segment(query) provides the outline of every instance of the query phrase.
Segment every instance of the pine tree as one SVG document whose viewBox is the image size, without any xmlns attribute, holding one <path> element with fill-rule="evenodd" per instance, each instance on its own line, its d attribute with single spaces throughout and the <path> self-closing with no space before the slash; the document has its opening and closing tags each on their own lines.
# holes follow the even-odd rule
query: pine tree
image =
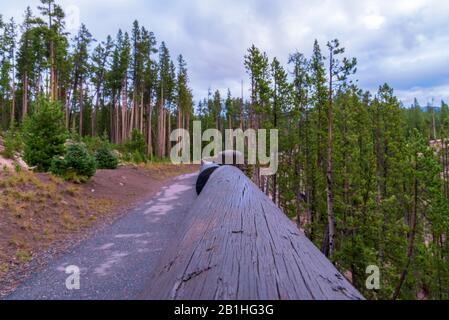
<svg viewBox="0 0 449 320">
<path fill-rule="evenodd" d="M 157 93 L 157 88 L 158 66 L 157 62 L 152 58 L 152 54 L 156 54 L 158 51 L 156 48 L 156 39 L 153 33 L 143 29 L 142 36 L 144 44 L 143 45 L 145 49 L 144 57 L 145 61 L 144 88 L 144 101 L 146 117 L 146 129 L 147 153 L 151 158 L 153 154 L 153 148 L 152 143 L 153 139 L 152 128 L 153 128 L 152 124 L 153 103 L 156 99 Z"/>
<path fill-rule="evenodd" d="M 156 150 L 157 156 L 162 159 L 166 154 L 167 121 L 167 106 L 173 97 L 174 81 L 172 64 L 170 57 L 169 51 L 164 42 L 162 42 L 159 51 L 159 71 L 158 88 L 157 92 L 158 96 L 158 104 L 159 106 L 157 116 L 158 114 L 158 130 Z"/>
<path fill-rule="evenodd" d="M 100 105 L 104 105 L 104 99 L 105 83 L 106 77 L 109 58 L 111 57 L 113 46 L 112 38 L 108 35 L 106 42 L 102 42 L 95 47 L 92 57 L 92 78 L 91 80 L 95 87 L 95 91 L 96 99 L 95 107 L 92 114 L 91 121 L 91 132 L 92 136 L 97 136 L 97 116 L 99 111 Z"/>
<path fill-rule="evenodd" d="M 120 92 L 121 100 L 121 131 L 120 140 L 122 143 L 126 141 L 128 136 L 127 134 L 128 130 L 127 114 L 128 112 L 128 87 L 129 71 L 131 59 L 131 45 L 129 36 L 127 32 L 125 32 L 121 43 L 118 49 L 120 58 L 119 66 L 118 75 L 121 80 Z"/>
<path fill-rule="evenodd" d="M 327 126 L 327 98 L 328 90 L 326 86 L 326 76 L 324 66 L 324 58 L 318 43 L 315 39 L 313 48 L 313 52 L 310 63 L 310 102 L 311 107 L 309 121 L 311 130 L 308 137 L 311 145 L 309 152 L 309 167 L 311 174 L 310 179 L 311 217 L 310 238 L 318 243 L 320 235 L 322 232 L 323 225 L 326 225 L 324 218 L 324 213 L 326 209 L 326 200 L 320 190 L 325 190 L 326 186 L 325 181 L 325 160 L 324 162 L 325 147 L 324 143 L 327 133 L 325 129 Z M 326 244 L 325 238 L 321 243 Z M 322 250 L 325 251 L 325 249 L 322 244 Z"/>
<path fill-rule="evenodd" d="M 35 35 L 35 27 L 34 29 L 35 20 L 29 6 L 25 12 L 24 21 L 21 27 L 22 31 L 22 35 L 19 44 L 17 63 L 17 68 L 18 90 L 21 94 L 22 106 L 22 119 L 24 119 L 28 114 L 30 94 L 30 83 L 33 78 L 34 67 L 34 58 L 32 48 Z"/>
<path fill-rule="evenodd" d="M 272 94 L 272 128 L 277 128 L 283 125 L 285 122 L 280 120 L 281 114 L 291 114 L 290 106 L 291 88 L 287 80 L 287 74 L 276 58 L 274 58 L 271 64 L 271 72 Z M 277 172 L 272 177 L 272 187 L 271 191 L 273 202 L 278 205 L 279 203 Z M 291 188 L 287 186 L 284 190 L 291 190 Z M 286 122 L 290 124 L 290 121 Z M 289 130 L 291 133 L 293 130 Z M 284 132 L 282 136 L 285 136 Z"/>
<path fill-rule="evenodd" d="M 327 43 L 329 51 L 329 87 L 328 110 L 328 133 L 327 156 L 326 184 L 327 202 L 328 230 L 328 242 L 326 251 L 329 257 L 333 257 L 334 249 L 335 225 L 333 185 L 333 163 L 332 159 L 333 151 L 333 99 L 335 82 L 343 82 L 347 80 L 348 75 L 355 73 L 356 60 L 354 59 L 350 61 L 344 58 L 341 65 L 339 60 L 335 57 L 345 52 L 344 48 L 341 48 L 337 39 Z"/>
<path fill-rule="evenodd" d="M 176 89 L 177 103 L 177 128 L 187 129 L 188 131 L 189 127 L 190 120 L 192 113 L 192 109 L 193 99 L 191 91 L 188 85 L 189 78 L 187 72 L 187 66 L 185 61 L 182 55 L 178 55 L 178 62 L 177 87 Z M 182 137 L 183 140 L 187 137 Z"/>
<path fill-rule="evenodd" d="M 89 61 L 89 46 L 92 41 L 92 36 L 84 24 L 82 24 L 78 33 L 74 40 L 75 43 L 73 60 L 74 65 L 73 72 L 74 79 L 73 92 L 75 97 L 74 101 L 73 110 L 75 112 L 76 102 L 77 100 L 79 104 L 79 117 L 78 115 L 79 123 L 79 135 L 83 136 L 85 132 L 83 125 L 84 115 L 85 89 L 84 91 L 85 81 L 87 80 L 90 66 Z M 72 116 L 72 130 L 75 130 L 75 113 Z"/>
<path fill-rule="evenodd" d="M 259 49 L 252 45 L 248 50 L 244 60 L 244 65 L 249 76 L 250 76 L 251 90 L 251 95 L 249 113 L 249 127 L 256 130 L 261 128 L 262 119 L 269 105 L 270 94 L 269 81 L 269 65 L 266 53 L 262 53 Z M 256 184 L 260 186 L 261 183 L 260 178 L 260 170 L 259 165 L 255 165 L 252 169 L 253 179 Z"/>
<path fill-rule="evenodd" d="M 24 124 L 24 160 L 31 166 L 35 166 L 38 171 L 47 171 L 50 167 L 53 157 L 62 155 L 65 149 L 64 144 L 67 137 L 66 130 L 64 124 L 64 118 L 61 106 L 56 102 L 51 102 L 47 99 L 41 97 L 35 102 L 40 105 L 36 108 L 37 112 L 33 113 L 30 118 L 27 118 Z"/>
<path fill-rule="evenodd" d="M 289 57 L 289 64 L 293 65 L 292 97 L 294 106 L 293 111 L 293 120 L 296 124 L 296 128 L 292 142 L 297 144 L 297 152 L 293 155 L 294 159 L 295 195 L 295 202 L 296 206 L 295 210 L 298 227 L 305 227 L 309 236 L 310 227 L 312 222 L 311 205 L 311 195 L 310 170 L 311 166 L 310 159 L 310 129 L 308 105 L 309 101 L 310 82 L 309 67 L 310 63 L 302 53 L 296 52 Z"/>
</svg>

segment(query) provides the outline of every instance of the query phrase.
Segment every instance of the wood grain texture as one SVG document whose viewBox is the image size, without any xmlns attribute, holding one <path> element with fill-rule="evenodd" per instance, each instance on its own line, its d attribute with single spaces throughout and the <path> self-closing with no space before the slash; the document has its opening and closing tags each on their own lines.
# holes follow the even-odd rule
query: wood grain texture
<svg viewBox="0 0 449 320">
<path fill-rule="evenodd" d="M 230 166 L 224 166 L 215 171 L 201 194 L 193 205 L 184 224 L 183 230 L 164 254 L 160 264 L 148 283 L 148 290 L 142 294 L 142 299 L 255 300 L 289 300 L 364 299 L 361 295 L 336 269 L 332 264 L 280 210 L 239 170 Z"/>
</svg>

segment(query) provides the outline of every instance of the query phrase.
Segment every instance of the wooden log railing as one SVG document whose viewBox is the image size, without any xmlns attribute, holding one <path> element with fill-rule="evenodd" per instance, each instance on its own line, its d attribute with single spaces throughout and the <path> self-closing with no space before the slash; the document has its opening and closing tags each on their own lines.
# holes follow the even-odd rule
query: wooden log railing
<svg viewBox="0 0 449 320">
<path fill-rule="evenodd" d="M 248 300 L 309 300 L 316 299 L 321 300 L 364 299 L 361 295 L 326 258 L 265 194 L 260 191 L 239 169 L 225 165 L 214 172 L 188 214 L 181 233 L 164 254 L 148 285 L 149 289 L 142 295 L 143 299 Z"/>
</svg>

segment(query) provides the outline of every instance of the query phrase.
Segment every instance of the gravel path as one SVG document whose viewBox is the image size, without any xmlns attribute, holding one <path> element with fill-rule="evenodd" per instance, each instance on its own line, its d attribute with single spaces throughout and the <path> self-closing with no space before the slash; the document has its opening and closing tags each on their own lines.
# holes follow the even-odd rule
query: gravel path
<svg viewBox="0 0 449 320">
<path fill-rule="evenodd" d="M 31 277 L 6 299 L 17 300 L 59 300 L 82 299 L 119 300 L 135 299 L 144 289 L 149 277 L 170 239 L 174 237 L 196 197 L 194 186 L 197 174 L 188 174 L 176 178 L 152 199 L 143 204 L 87 240 L 78 245 L 70 251 L 48 265 L 45 269 Z M 69 284 L 76 286 L 76 269 L 66 268 L 73 265 L 79 269 L 79 289 L 67 290 L 66 279 L 70 278 Z"/>
</svg>

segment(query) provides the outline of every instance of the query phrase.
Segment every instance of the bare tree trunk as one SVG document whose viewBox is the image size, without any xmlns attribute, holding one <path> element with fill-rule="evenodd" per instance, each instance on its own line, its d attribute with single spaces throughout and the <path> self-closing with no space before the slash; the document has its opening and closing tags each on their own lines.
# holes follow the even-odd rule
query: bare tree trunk
<svg viewBox="0 0 449 320">
<path fill-rule="evenodd" d="M 170 110 L 167 110 L 167 134 L 166 139 L 167 139 L 166 143 L 167 147 L 167 156 L 170 156 L 171 150 L 171 143 L 170 139 L 171 129 L 171 115 Z"/>
<path fill-rule="evenodd" d="M 15 117 L 15 84 L 14 77 L 15 79 L 14 72 L 13 70 L 13 78 L 11 87 L 12 99 L 12 103 L 11 120 L 11 127 L 14 127 Z"/>
<path fill-rule="evenodd" d="M 54 53 L 54 43 L 52 39 L 50 42 L 50 100 L 53 101 L 55 100 L 55 72 Z"/>
<path fill-rule="evenodd" d="M 274 128 L 277 129 L 277 84 L 275 80 L 274 82 L 274 95 L 273 112 L 274 124 Z M 276 172 L 273 176 L 273 202 L 276 204 L 278 204 L 277 199 L 277 174 Z"/>
<path fill-rule="evenodd" d="M 159 158 L 163 157 L 162 156 L 162 145 L 161 147 L 162 139 L 161 137 L 162 133 L 162 109 L 161 105 L 162 103 L 161 101 L 158 109 L 157 112 L 157 134 L 155 146 L 156 150 L 156 156 Z"/>
<path fill-rule="evenodd" d="M 164 110 L 164 100 L 163 83 L 161 86 L 161 95 L 159 103 L 158 122 L 158 132 L 156 148 L 156 152 L 158 157 L 161 158 L 163 157 L 163 140 L 164 136 L 163 135 L 164 115 L 163 108 Z"/>
<path fill-rule="evenodd" d="M 115 142 L 115 131 L 114 127 L 115 127 L 114 123 L 115 119 L 114 116 L 114 112 L 116 100 L 115 93 L 112 93 L 112 100 L 109 105 L 109 127 L 110 125 L 109 137 L 111 142 Z"/>
<path fill-rule="evenodd" d="M 179 106 L 178 106 L 177 123 L 176 129 L 182 129 L 183 127 L 183 117 L 182 112 Z M 184 135 L 183 132 L 180 138 L 179 137 L 177 142 L 179 142 L 184 139 Z"/>
<path fill-rule="evenodd" d="M 83 90 L 83 80 L 81 77 L 80 81 L 79 92 L 79 102 L 80 106 L 79 121 L 79 135 L 82 136 L 83 136 L 83 103 L 84 99 Z"/>
<path fill-rule="evenodd" d="M 91 119 L 91 126 L 92 136 L 94 136 L 95 137 L 97 133 L 96 130 L 96 125 L 97 113 L 99 108 L 99 104 L 100 96 L 99 98 L 100 92 L 100 90 L 97 86 L 97 90 L 96 101 L 95 105 Z"/>
<path fill-rule="evenodd" d="M 162 140 L 162 158 L 164 158 L 166 154 L 166 108 L 164 108 L 162 114 L 162 132 L 161 136 Z"/>
<path fill-rule="evenodd" d="M 152 112 L 151 99 L 148 104 L 147 111 L 148 109 L 147 122 L 147 139 L 148 151 L 148 155 L 151 157 L 153 153 L 152 144 Z"/>
<path fill-rule="evenodd" d="M 119 138 L 120 134 L 120 126 L 119 115 L 121 106 L 120 105 L 120 101 L 116 101 L 115 112 L 115 143 L 119 143 L 120 142 Z M 117 100 L 121 100 L 119 96 Z"/>
<path fill-rule="evenodd" d="M 134 93 L 133 100 L 134 115 L 133 120 L 133 129 L 140 129 L 138 128 L 139 124 L 139 108 L 138 97 L 137 93 Z"/>
<path fill-rule="evenodd" d="M 35 93 L 35 97 L 37 97 L 40 93 L 40 82 L 41 78 L 40 75 L 40 71 L 38 70 L 35 76 L 35 85 L 34 89 Z"/>
<path fill-rule="evenodd" d="M 135 92 L 133 92 L 132 104 L 131 111 L 129 128 L 128 133 L 128 137 L 131 137 L 132 132 L 134 128 L 135 119 Z"/>
<path fill-rule="evenodd" d="M 70 100 L 70 93 L 67 93 L 65 99 L 65 117 L 66 127 L 67 131 L 69 129 L 70 111 L 70 104 L 69 106 Z"/>
<path fill-rule="evenodd" d="M 22 119 L 25 119 L 28 113 L 28 75 L 27 71 L 25 71 L 23 81 L 23 85 L 22 112 Z M 68 123 L 67 126 L 68 128 Z"/>
<path fill-rule="evenodd" d="M 61 89 L 59 85 L 60 75 L 58 71 L 57 74 L 55 77 L 55 96 L 57 100 L 62 100 L 61 93 Z"/>
<path fill-rule="evenodd" d="M 126 122 L 127 102 L 127 90 L 126 86 L 127 80 L 125 75 L 122 86 L 122 124 L 121 137 L 121 141 L 122 143 L 125 142 L 127 134 L 126 136 L 126 132 L 127 133 L 126 129 L 127 124 Z"/>
<path fill-rule="evenodd" d="M 140 98 L 140 110 L 139 123 L 139 127 L 140 133 L 144 133 L 143 122 L 144 99 L 143 90 L 142 90 Z"/>
</svg>

